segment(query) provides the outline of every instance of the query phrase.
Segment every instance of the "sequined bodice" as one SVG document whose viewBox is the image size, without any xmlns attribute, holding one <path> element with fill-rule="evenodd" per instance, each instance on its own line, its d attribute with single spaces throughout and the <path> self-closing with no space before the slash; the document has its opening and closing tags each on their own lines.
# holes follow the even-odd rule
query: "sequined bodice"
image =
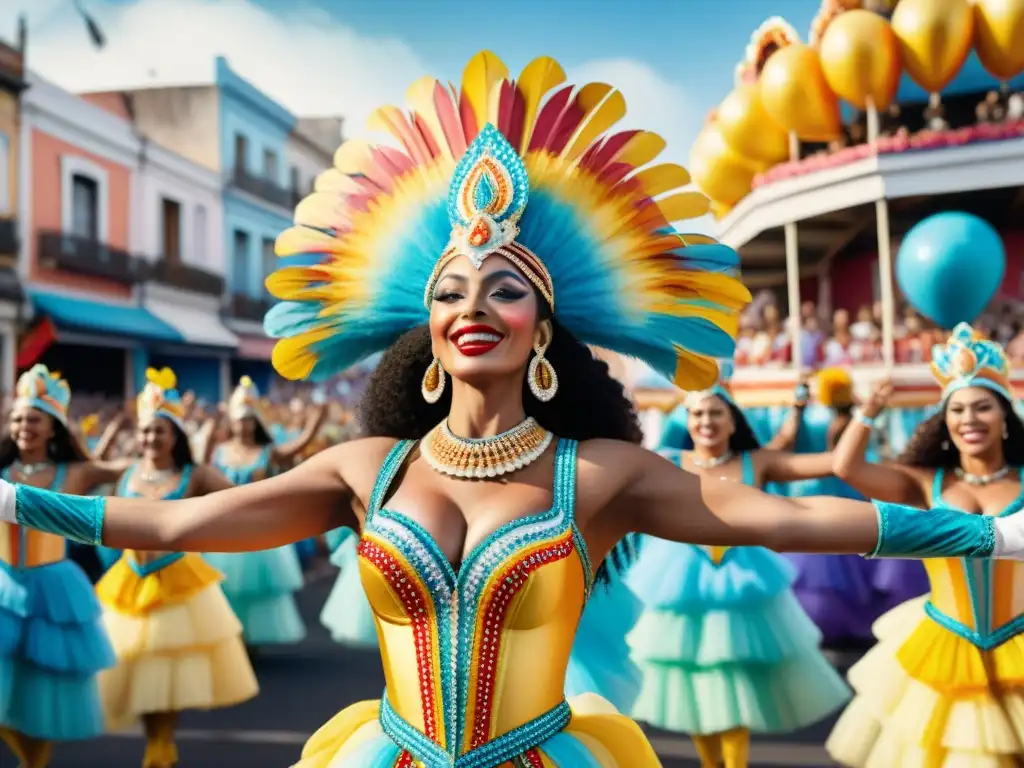
<svg viewBox="0 0 1024 768">
<path fill-rule="evenodd" d="M 233 485 L 243 485 L 253 482 L 259 472 L 266 475 L 274 446 L 268 445 L 263 448 L 255 461 L 248 465 L 240 466 L 234 466 L 227 463 L 226 454 L 222 446 L 218 447 L 214 455 L 212 463 Z"/>
<path fill-rule="evenodd" d="M 427 530 L 399 512 L 380 508 L 388 488 L 415 443 L 400 443 L 387 458 L 374 489 L 359 547 L 361 579 L 376 619 L 387 687 L 382 703 L 381 724 L 393 739 L 426 767 L 488 768 L 503 763 L 565 727 L 570 716 L 563 692 L 566 670 L 578 621 L 591 586 L 591 567 L 584 542 L 574 521 L 576 442 L 562 439 L 556 448 L 554 501 L 550 510 L 505 524 L 473 549 L 456 572 Z"/>
<path fill-rule="evenodd" d="M 932 590 L 925 610 L 936 621 L 982 648 L 991 648 L 1024 631 L 1024 563 L 1005 560 L 989 560 L 957 558 L 923 560 Z M 951 508 L 943 500 L 942 492 L 944 475 L 941 469 L 936 475 L 932 491 L 933 508 Z M 1024 506 L 1024 487 L 1018 497 L 999 513 L 1000 517 L 1019 513 Z"/>
<path fill-rule="evenodd" d="M 66 556 L 67 544 L 63 537 L 11 524 L 0 523 L 0 561 L 21 568 L 36 567 L 62 561 Z M 64 487 L 68 471 L 68 464 L 58 464 L 53 479 L 46 490 L 61 491 Z M 3 479 L 12 482 L 10 467 L 6 467 L 2 473 Z"/>
</svg>

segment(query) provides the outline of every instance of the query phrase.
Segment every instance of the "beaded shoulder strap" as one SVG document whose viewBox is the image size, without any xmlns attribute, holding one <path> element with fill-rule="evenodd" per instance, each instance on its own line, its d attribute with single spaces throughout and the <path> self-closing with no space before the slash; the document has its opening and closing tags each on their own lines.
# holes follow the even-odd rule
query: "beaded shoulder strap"
<svg viewBox="0 0 1024 768">
<path fill-rule="evenodd" d="M 397 443 L 389 452 L 382 465 L 372 490 L 364 526 L 368 526 L 373 517 L 380 508 L 393 481 L 403 465 L 412 448 L 416 445 L 416 441 L 410 440 L 404 440 Z"/>
<path fill-rule="evenodd" d="M 556 450 L 554 478 L 554 505 L 567 513 L 571 519 L 574 519 L 577 464 L 577 441 L 559 438 Z"/>
<path fill-rule="evenodd" d="M 942 504 L 943 489 L 945 473 L 945 469 L 940 467 L 936 472 L 933 481 L 931 496 L 931 506 L 935 507 Z"/>
<path fill-rule="evenodd" d="M 175 500 L 183 498 L 188 491 L 194 466 L 193 464 L 188 464 L 183 467 L 180 480 L 178 486 L 171 492 L 164 496 L 164 500 Z"/>
<path fill-rule="evenodd" d="M 117 484 L 116 491 L 116 495 L 120 497 L 125 497 L 129 496 L 129 485 L 131 477 L 132 477 L 137 466 L 137 463 L 131 463 L 122 474 Z"/>
</svg>

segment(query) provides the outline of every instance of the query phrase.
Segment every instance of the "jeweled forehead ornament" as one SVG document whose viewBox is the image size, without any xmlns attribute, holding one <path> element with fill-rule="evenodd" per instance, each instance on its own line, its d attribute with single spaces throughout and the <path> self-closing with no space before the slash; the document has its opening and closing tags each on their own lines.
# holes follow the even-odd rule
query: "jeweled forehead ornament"
<svg viewBox="0 0 1024 768">
<path fill-rule="evenodd" d="M 427 308 L 431 305 L 435 286 L 445 266 L 454 258 L 465 255 L 478 270 L 488 256 L 500 255 L 516 266 L 532 283 L 554 311 L 554 291 L 550 274 L 538 256 L 516 240 L 519 233 L 518 223 L 526 208 L 529 196 L 529 180 L 525 166 L 515 149 L 493 125 L 487 124 L 471 144 L 456 167 L 449 189 L 447 207 L 451 228 L 450 239 L 434 268 L 425 289 L 424 301 Z"/>
</svg>

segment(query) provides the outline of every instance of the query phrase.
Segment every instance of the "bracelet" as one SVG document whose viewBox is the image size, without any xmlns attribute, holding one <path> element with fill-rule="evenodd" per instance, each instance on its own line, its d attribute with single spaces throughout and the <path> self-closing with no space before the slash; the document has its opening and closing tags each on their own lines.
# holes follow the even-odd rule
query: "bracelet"
<svg viewBox="0 0 1024 768">
<path fill-rule="evenodd" d="M 858 410 L 853 413 L 852 419 L 857 422 L 871 429 L 877 428 L 880 416 L 872 417 L 868 417 L 859 410 Z"/>
</svg>

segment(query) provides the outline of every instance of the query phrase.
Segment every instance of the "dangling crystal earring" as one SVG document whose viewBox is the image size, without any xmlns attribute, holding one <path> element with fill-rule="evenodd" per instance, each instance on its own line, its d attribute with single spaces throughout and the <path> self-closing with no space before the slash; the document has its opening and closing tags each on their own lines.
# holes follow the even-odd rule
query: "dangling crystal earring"
<svg viewBox="0 0 1024 768">
<path fill-rule="evenodd" d="M 421 393 L 425 401 L 431 404 L 438 402 L 444 392 L 446 381 L 445 372 L 440 363 L 439 359 L 435 357 L 427 369 L 424 375 L 421 386 Z"/>
<path fill-rule="evenodd" d="M 941 447 L 943 451 L 948 451 L 950 448 L 950 444 L 948 440 L 943 440 L 941 444 Z"/>
<path fill-rule="evenodd" d="M 553 399 L 558 389 L 558 377 L 552 365 L 545 357 L 545 353 L 551 341 L 542 344 L 537 342 L 534 347 L 535 355 L 530 364 L 528 371 L 528 383 L 530 390 L 536 399 L 545 403 Z"/>
</svg>

